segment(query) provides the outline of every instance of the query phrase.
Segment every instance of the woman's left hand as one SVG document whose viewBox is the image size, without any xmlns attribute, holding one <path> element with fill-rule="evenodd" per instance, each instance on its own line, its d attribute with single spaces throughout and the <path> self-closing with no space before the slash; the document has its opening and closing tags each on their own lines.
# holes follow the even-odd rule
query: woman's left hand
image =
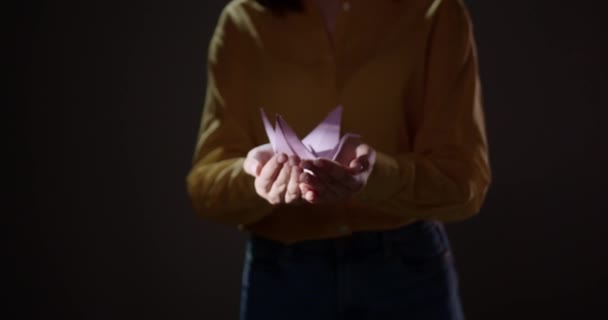
<svg viewBox="0 0 608 320">
<path fill-rule="evenodd" d="M 324 203 L 334 203 L 344 201 L 350 198 L 356 193 L 364 188 L 371 173 L 375 160 L 376 153 L 368 144 L 360 143 L 346 153 L 350 155 L 347 158 L 339 157 L 339 162 L 326 159 L 306 160 L 301 162 L 301 168 L 314 173 L 303 172 L 300 177 L 301 182 L 300 187 L 302 198 L 306 201 L 313 204 Z"/>
</svg>

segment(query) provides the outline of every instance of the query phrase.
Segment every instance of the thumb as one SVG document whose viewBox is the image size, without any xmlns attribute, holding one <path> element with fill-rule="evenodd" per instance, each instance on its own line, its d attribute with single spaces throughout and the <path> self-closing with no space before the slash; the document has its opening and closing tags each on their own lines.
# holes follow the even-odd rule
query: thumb
<svg viewBox="0 0 608 320">
<path fill-rule="evenodd" d="M 352 160 L 349 166 L 350 169 L 356 174 L 367 171 L 369 169 L 370 165 L 369 160 L 369 156 L 367 155 L 362 155 Z"/>
<path fill-rule="evenodd" d="M 362 144 L 356 148 L 355 154 L 355 158 L 350 163 L 348 167 L 358 173 L 366 171 L 370 168 L 370 162 L 372 162 L 372 155 L 373 151 L 372 148 L 365 144 Z"/>
<path fill-rule="evenodd" d="M 252 157 L 247 157 L 244 162 L 243 164 L 243 168 L 246 173 L 255 177 L 259 175 L 262 166 L 260 162 L 256 159 Z"/>
<path fill-rule="evenodd" d="M 263 167 L 273 155 L 272 149 L 269 149 L 269 145 L 262 145 L 252 149 L 248 152 L 247 156 L 243 165 L 245 172 L 255 177 L 259 175 Z"/>
</svg>

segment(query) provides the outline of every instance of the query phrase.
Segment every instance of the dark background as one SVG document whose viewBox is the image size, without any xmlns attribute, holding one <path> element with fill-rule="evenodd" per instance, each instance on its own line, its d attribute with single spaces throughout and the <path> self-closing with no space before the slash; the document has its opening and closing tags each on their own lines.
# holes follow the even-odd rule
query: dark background
<svg viewBox="0 0 608 320">
<path fill-rule="evenodd" d="M 16 165 L 5 169 L 17 178 L 7 191 L 7 204 L 15 205 L 4 218 L 12 225 L 6 233 L 6 264 L 18 271 L 10 279 L 16 290 L 6 290 L 3 299 L 16 313 L 11 318 L 54 319 L 236 319 L 245 236 L 232 227 L 212 225 L 194 216 L 185 192 L 185 181 L 196 137 L 204 95 L 205 63 L 208 41 L 224 1 L 113 1 L 29 2 L 17 6 L 17 104 L 8 104 L 18 139 L 9 158 Z M 604 5 L 602 1 L 475 1 L 469 1 L 478 42 L 494 180 L 482 214 L 468 221 L 448 226 L 461 276 L 462 294 L 468 319 L 584 319 L 603 309 L 608 285 L 608 256 L 606 230 L 608 223 L 605 116 L 608 54 Z"/>
</svg>

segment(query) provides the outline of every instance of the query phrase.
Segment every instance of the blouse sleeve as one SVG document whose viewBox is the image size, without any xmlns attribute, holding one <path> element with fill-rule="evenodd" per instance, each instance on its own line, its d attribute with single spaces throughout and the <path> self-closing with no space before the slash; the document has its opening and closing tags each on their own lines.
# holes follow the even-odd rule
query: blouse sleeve
<svg viewBox="0 0 608 320">
<path fill-rule="evenodd" d="M 414 130 L 412 152 L 394 155 L 379 153 L 367 186 L 355 199 L 361 203 L 391 214 L 406 216 L 416 219 L 432 219 L 444 221 L 461 220 L 476 214 L 482 206 L 491 178 L 474 38 L 470 19 L 465 7 L 459 0 L 437 0 L 426 18 L 433 19 L 426 54 L 426 62 L 420 69 L 422 81 L 414 85 L 413 93 L 408 101 L 408 116 Z"/>
<path fill-rule="evenodd" d="M 207 88 L 202 118 L 192 167 L 187 177 L 187 188 L 195 211 L 205 218 L 218 223 L 241 225 L 252 223 L 271 213 L 273 207 L 255 193 L 254 178 L 243 171 L 243 163 L 247 152 L 255 146 L 251 133 L 252 127 L 246 111 L 249 102 L 246 84 L 250 74 L 250 61 L 253 54 L 251 45 L 252 40 L 247 38 L 246 32 L 239 24 L 238 14 L 228 5 L 222 13 L 209 46 Z"/>
</svg>

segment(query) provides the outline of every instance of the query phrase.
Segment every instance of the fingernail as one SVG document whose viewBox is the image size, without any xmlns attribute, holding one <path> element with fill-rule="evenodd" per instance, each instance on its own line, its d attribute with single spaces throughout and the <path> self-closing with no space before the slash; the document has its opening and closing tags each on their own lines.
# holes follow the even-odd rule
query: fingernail
<svg viewBox="0 0 608 320">
<path fill-rule="evenodd" d="M 297 165 L 297 161 L 296 161 L 295 157 L 290 157 L 289 159 L 289 163 L 292 167 L 293 166 Z"/>
<path fill-rule="evenodd" d="M 255 175 L 259 174 L 258 173 L 259 164 L 252 164 L 251 167 L 251 169 L 250 169 L 253 174 Z"/>
<path fill-rule="evenodd" d="M 285 162 L 287 160 L 287 156 L 285 154 L 281 153 L 277 158 L 277 162 L 281 164 Z"/>
<path fill-rule="evenodd" d="M 304 168 L 306 169 L 303 169 L 303 173 L 304 172 L 311 176 L 311 177 L 315 176 L 314 172 L 312 170 L 308 169 Z"/>
</svg>

